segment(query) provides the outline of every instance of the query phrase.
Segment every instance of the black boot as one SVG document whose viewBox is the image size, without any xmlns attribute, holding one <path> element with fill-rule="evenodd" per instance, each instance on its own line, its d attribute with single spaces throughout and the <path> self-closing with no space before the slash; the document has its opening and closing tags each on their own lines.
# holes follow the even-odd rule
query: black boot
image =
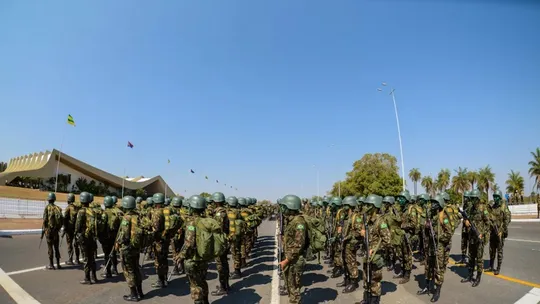
<svg viewBox="0 0 540 304">
<path fill-rule="evenodd" d="M 57 268 L 55 268 L 52 260 L 51 258 L 49 265 L 48 264 L 47 269 L 51 270 L 55 270 Z"/>
<path fill-rule="evenodd" d="M 80 265 L 83 263 L 80 261 L 79 255 L 77 255 L 76 258 L 75 264 Z"/>
<path fill-rule="evenodd" d="M 478 271 L 477 274 L 476 280 L 473 282 L 472 287 L 476 287 L 480 284 L 482 273 L 483 272 Z"/>
<path fill-rule="evenodd" d="M 336 287 L 344 287 L 348 285 L 349 284 L 349 280 L 345 279 L 341 282 L 336 284 Z"/>
<path fill-rule="evenodd" d="M 371 304 L 380 304 L 380 296 L 372 296 L 370 303 Z"/>
<path fill-rule="evenodd" d="M 404 272 L 406 271 L 402 270 L 401 272 L 393 276 L 394 279 L 400 279 L 404 277 Z"/>
<path fill-rule="evenodd" d="M 135 287 L 130 287 L 130 294 L 128 295 L 124 295 L 123 298 L 125 301 L 138 302 L 139 300 L 139 298 L 137 296 L 137 291 Z"/>
<path fill-rule="evenodd" d="M 98 282 L 96 274 L 96 271 L 94 270 L 92 270 L 90 278 L 92 282 L 92 283 L 97 284 Z"/>
<path fill-rule="evenodd" d="M 408 282 L 409 282 L 410 278 L 410 274 L 411 274 L 410 270 L 408 271 L 404 270 L 406 271 L 403 271 L 403 275 L 402 279 L 397 283 L 402 284 L 404 284 Z"/>
<path fill-rule="evenodd" d="M 241 277 L 241 273 L 240 269 L 235 269 L 233 273 L 230 277 L 230 279 L 240 279 Z"/>
<path fill-rule="evenodd" d="M 113 265 L 112 271 L 112 275 L 119 275 L 117 267 L 117 265 Z"/>
<path fill-rule="evenodd" d="M 102 272 L 101 275 L 101 277 L 106 278 L 112 278 L 112 275 L 110 269 L 106 269 L 106 272 Z"/>
<path fill-rule="evenodd" d="M 81 283 L 79 284 L 88 285 L 92 284 L 91 280 L 90 279 L 90 275 L 89 271 L 87 274 L 85 271 L 85 276 L 83 280 L 79 282 Z"/>
<path fill-rule="evenodd" d="M 359 286 L 358 281 L 356 280 L 351 280 L 349 283 L 342 292 L 343 293 L 345 294 L 354 292 Z"/>
<path fill-rule="evenodd" d="M 56 266 L 57 264 L 57 269 L 62 269 L 61 265 L 60 264 L 60 258 L 57 258 L 56 261 L 57 261 Z"/>
<path fill-rule="evenodd" d="M 157 281 L 151 284 L 151 287 L 156 288 L 164 288 L 164 287 L 163 283 L 161 279 L 158 279 Z"/>
<path fill-rule="evenodd" d="M 136 287 L 137 294 L 139 298 L 140 299 L 144 299 L 145 296 L 142 290 L 142 284 L 138 284 Z"/>
<path fill-rule="evenodd" d="M 502 263 L 498 263 L 497 267 L 494 271 L 494 275 L 499 275 L 501 266 Z"/>
<path fill-rule="evenodd" d="M 225 288 L 221 283 L 219 286 L 216 286 L 216 290 L 211 292 L 211 295 L 216 296 L 226 295 L 227 294 L 227 290 Z"/>
<path fill-rule="evenodd" d="M 457 261 L 456 260 L 456 264 L 465 264 L 467 263 L 466 254 L 462 254 L 461 256 L 461 260 Z"/>
<path fill-rule="evenodd" d="M 430 291 L 429 288 L 431 281 L 426 279 L 424 288 L 418 291 L 417 290 L 417 295 L 420 295 L 429 294 Z"/>
<path fill-rule="evenodd" d="M 333 270 L 331 277 L 331 278 L 335 278 L 339 277 L 343 275 L 343 271 L 341 267 L 335 267 Z"/>
<path fill-rule="evenodd" d="M 473 281 L 473 271 L 474 270 L 470 269 L 469 270 L 467 277 L 462 279 L 461 282 L 462 283 L 467 283 Z"/>
<path fill-rule="evenodd" d="M 437 302 L 439 300 L 440 296 L 441 289 L 442 285 L 435 285 L 435 291 L 430 301 L 433 302 Z"/>
<path fill-rule="evenodd" d="M 484 270 L 487 272 L 493 272 L 494 259 L 490 258 L 489 267 L 486 269 Z"/>
</svg>

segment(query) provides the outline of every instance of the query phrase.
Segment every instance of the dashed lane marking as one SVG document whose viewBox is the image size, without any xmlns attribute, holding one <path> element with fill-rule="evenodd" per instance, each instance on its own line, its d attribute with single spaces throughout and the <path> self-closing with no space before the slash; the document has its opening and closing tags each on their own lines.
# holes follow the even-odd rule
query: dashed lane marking
<svg viewBox="0 0 540 304">
<path fill-rule="evenodd" d="M 540 289 L 538 288 L 532 288 L 530 291 L 517 301 L 513 304 L 535 304 L 540 303 Z"/>
<path fill-rule="evenodd" d="M 18 304 L 41 304 L 23 289 L 7 274 L 0 268 L 0 284 L 13 300 Z"/>
<path fill-rule="evenodd" d="M 519 239 L 510 238 L 506 238 L 505 241 L 514 241 L 519 242 L 536 243 L 540 243 L 540 241 L 536 240 Z M 460 233 L 456 233 L 456 235 L 461 236 L 461 234 Z"/>
<path fill-rule="evenodd" d="M 9 276 L 25 273 L 40 270 L 45 270 L 46 268 L 46 266 L 41 266 L 39 267 L 38 267 L 26 269 L 15 271 L 9 272 L 5 274 Z M 97 257 L 102 257 L 105 255 L 103 254 L 98 254 Z M 64 262 L 59 264 L 62 266 L 64 266 L 67 264 Z"/>
</svg>

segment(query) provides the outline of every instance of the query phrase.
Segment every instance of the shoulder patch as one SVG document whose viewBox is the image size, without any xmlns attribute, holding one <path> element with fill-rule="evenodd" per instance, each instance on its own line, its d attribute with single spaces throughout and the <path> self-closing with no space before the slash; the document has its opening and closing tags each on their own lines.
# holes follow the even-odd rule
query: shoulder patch
<svg viewBox="0 0 540 304">
<path fill-rule="evenodd" d="M 487 215 L 488 215 L 488 211 L 486 210 L 484 210 L 484 214 Z"/>
<path fill-rule="evenodd" d="M 190 225 L 187 227 L 189 231 L 194 231 L 195 229 L 195 227 L 191 225 Z"/>
<path fill-rule="evenodd" d="M 302 224 L 298 224 L 296 228 L 299 230 L 304 230 L 304 225 Z"/>
<path fill-rule="evenodd" d="M 356 218 L 356 222 L 360 223 L 361 221 L 362 223 L 362 219 L 360 218 Z"/>
<path fill-rule="evenodd" d="M 444 224 L 448 224 L 449 222 L 447 218 L 446 217 L 443 221 Z"/>
<path fill-rule="evenodd" d="M 221 216 L 221 214 L 222 213 L 218 212 L 217 211 L 216 216 L 220 217 L 218 216 Z"/>
<path fill-rule="evenodd" d="M 129 221 L 125 220 L 122 220 L 121 225 L 125 226 L 129 225 Z"/>
<path fill-rule="evenodd" d="M 416 216 L 416 212 L 414 211 L 412 212 L 411 213 L 412 216 Z"/>
<path fill-rule="evenodd" d="M 380 226 L 381 229 L 384 229 L 388 227 L 386 223 L 382 223 Z"/>
</svg>

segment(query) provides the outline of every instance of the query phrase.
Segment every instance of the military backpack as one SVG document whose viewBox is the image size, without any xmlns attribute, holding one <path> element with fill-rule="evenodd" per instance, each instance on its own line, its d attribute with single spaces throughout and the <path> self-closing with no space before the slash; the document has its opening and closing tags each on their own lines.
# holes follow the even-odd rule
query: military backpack
<svg viewBox="0 0 540 304">
<path fill-rule="evenodd" d="M 228 247 L 226 235 L 222 230 L 221 224 L 212 218 L 199 218 L 195 220 L 195 225 L 186 227 L 189 230 L 195 230 L 196 238 L 196 247 L 197 251 L 196 253 L 198 258 L 205 261 L 209 261 L 221 256 L 227 251 Z"/>
<path fill-rule="evenodd" d="M 306 222 L 308 227 L 307 227 L 309 247 L 312 253 L 317 253 L 321 251 L 325 250 L 325 246 L 327 239 L 325 233 L 325 226 L 323 221 L 315 217 L 305 215 L 301 215 Z"/>
<path fill-rule="evenodd" d="M 48 226 L 47 228 L 54 231 L 58 231 L 62 228 L 63 222 L 62 211 L 60 207 L 55 205 L 49 205 L 45 208 L 47 208 L 47 213 L 48 217 L 47 218 Z"/>
</svg>

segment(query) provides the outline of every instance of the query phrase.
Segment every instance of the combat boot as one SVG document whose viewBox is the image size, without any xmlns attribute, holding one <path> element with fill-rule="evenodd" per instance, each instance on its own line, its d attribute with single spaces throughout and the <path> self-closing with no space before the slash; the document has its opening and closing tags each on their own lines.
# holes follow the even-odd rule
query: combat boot
<svg viewBox="0 0 540 304">
<path fill-rule="evenodd" d="M 112 271 L 112 275 L 119 275 L 117 267 L 117 265 L 113 265 Z"/>
<path fill-rule="evenodd" d="M 404 275 L 405 271 L 403 269 L 401 272 L 393 276 L 394 279 L 400 279 L 404 277 Z"/>
<path fill-rule="evenodd" d="M 456 264 L 467 264 L 467 258 L 465 254 L 462 254 L 461 259 L 460 261 L 456 261 Z"/>
<path fill-rule="evenodd" d="M 53 258 L 49 259 L 49 266 L 48 264 L 47 269 L 51 270 L 55 270 L 54 264 L 53 263 L 53 259 L 51 259 Z"/>
<path fill-rule="evenodd" d="M 437 302 L 439 300 L 440 296 L 441 289 L 442 285 L 435 285 L 435 291 L 430 301 L 433 302 Z"/>
<path fill-rule="evenodd" d="M 490 258 L 489 267 L 486 269 L 484 270 L 487 272 L 493 272 L 494 259 L 492 258 Z"/>
<path fill-rule="evenodd" d="M 426 279 L 424 288 L 418 291 L 417 290 L 417 295 L 420 295 L 429 294 L 430 291 L 429 288 L 431 281 Z"/>
<path fill-rule="evenodd" d="M 372 296 L 370 302 L 370 304 L 380 304 L 380 296 Z"/>
<path fill-rule="evenodd" d="M 160 277 L 157 281 L 151 284 L 151 287 L 156 288 L 163 288 L 165 287 L 162 280 L 161 279 Z"/>
<path fill-rule="evenodd" d="M 467 283 L 473 281 L 473 270 L 471 269 L 469 269 L 467 277 L 462 279 L 461 282 L 462 283 Z"/>
<path fill-rule="evenodd" d="M 216 296 L 226 295 L 227 293 L 226 287 L 225 289 L 224 286 L 220 284 L 221 285 L 216 286 L 216 290 L 211 292 L 211 295 Z"/>
<path fill-rule="evenodd" d="M 137 284 L 136 288 L 137 294 L 139 298 L 140 299 L 144 299 L 145 296 L 142 290 L 142 283 L 138 284 Z"/>
<path fill-rule="evenodd" d="M 76 256 L 76 261 L 75 262 L 77 265 L 81 265 L 82 263 L 80 260 L 79 255 Z"/>
<path fill-rule="evenodd" d="M 124 295 L 123 298 L 125 301 L 138 302 L 139 300 L 139 298 L 137 296 L 137 291 L 135 287 L 130 287 L 130 294 L 128 295 Z"/>
<path fill-rule="evenodd" d="M 90 274 L 89 272 L 85 272 L 85 276 L 83 280 L 79 282 L 81 283 L 79 284 L 87 285 L 91 285 L 92 283 L 90 279 Z"/>
<path fill-rule="evenodd" d="M 345 279 L 341 282 L 336 284 L 336 287 L 344 287 L 348 285 L 349 284 L 349 280 L 348 279 Z"/>
<path fill-rule="evenodd" d="M 90 278 L 92 282 L 92 283 L 97 284 L 98 282 L 96 274 L 96 271 L 94 270 L 92 270 Z"/>
<path fill-rule="evenodd" d="M 494 270 L 494 275 L 499 275 L 502 262 L 498 262 L 497 268 Z"/>
<path fill-rule="evenodd" d="M 62 269 L 61 265 L 60 264 L 60 258 L 57 258 L 56 261 L 57 261 L 56 266 L 57 264 L 57 269 Z"/>
<path fill-rule="evenodd" d="M 65 264 L 70 266 L 73 265 L 74 265 L 73 260 L 71 257 Z"/>
<path fill-rule="evenodd" d="M 106 269 L 106 272 L 102 272 L 101 275 L 101 277 L 106 278 L 112 278 L 112 275 L 110 269 Z"/>
<path fill-rule="evenodd" d="M 333 270 L 331 277 L 331 278 L 335 278 L 339 277 L 343 275 L 343 271 L 342 267 L 335 267 Z"/>
<path fill-rule="evenodd" d="M 343 293 L 345 294 L 354 292 L 359 286 L 358 281 L 356 280 L 352 281 L 349 282 L 349 283 L 342 292 Z"/>
<path fill-rule="evenodd" d="M 240 269 L 235 269 L 233 273 L 232 274 L 231 276 L 230 274 L 230 279 L 239 279 L 241 278 L 241 274 Z"/>
<path fill-rule="evenodd" d="M 402 279 L 397 283 L 402 284 L 407 284 L 405 283 L 409 282 L 410 278 L 410 271 L 405 271 L 404 270 L 403 275 Z"/>
<path fill-rule="evenodd" d="M 483 272 L 478 271 L 477 274 L 476 281 L 475 279 L 472 285 L 472 287 L 476 287 L 480 284 L 482 273 Z"/>
</svg>

